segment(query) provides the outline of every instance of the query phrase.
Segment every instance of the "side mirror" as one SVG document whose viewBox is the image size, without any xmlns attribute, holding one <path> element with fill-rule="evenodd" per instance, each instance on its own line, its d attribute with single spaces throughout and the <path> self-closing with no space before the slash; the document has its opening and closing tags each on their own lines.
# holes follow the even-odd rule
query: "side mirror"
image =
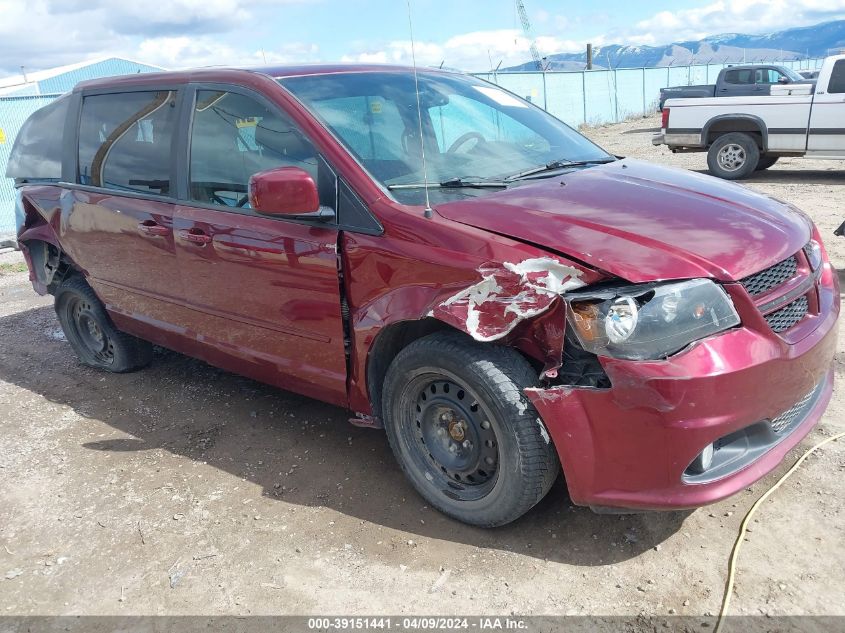
<svg viewBox="0 0 845 633">
<path fill-rule="evenodd" d="M 782 76 L 778 79 L 778 83 L 783 84 L 787 84 L 789 83 L 789 79 L 787 77 L 783 76 Z"/>
<path fill-rule="evenodd" d="M 248 187 L 249 204 L 256 212 L 267 215 L 292 216 L 316 216 L 321 212 L 317 187 L 309 173 L 298 167 L 281 167 L 258 172 L 250 177 Z"/>
</svg>

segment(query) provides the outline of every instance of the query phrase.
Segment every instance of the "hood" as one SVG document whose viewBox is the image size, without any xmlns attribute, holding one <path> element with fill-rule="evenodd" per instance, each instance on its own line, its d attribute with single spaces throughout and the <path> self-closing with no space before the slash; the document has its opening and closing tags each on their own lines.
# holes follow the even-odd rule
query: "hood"
<svg viewBox="0 0 845 633">
<path fill-rule="evenodd" d="M 736 281 L 780 261 L 800 250 L 811 237 L 809 220 L 783 203 L 729 182 L 683 170 L 664 167 L 629 158 L 608 164 L 579 170 L 472 199 L 438 204 L 435 210 L 445 218 L 544 247 L 632 282 L 708 277 L 724 281 Z"/>
</svg>

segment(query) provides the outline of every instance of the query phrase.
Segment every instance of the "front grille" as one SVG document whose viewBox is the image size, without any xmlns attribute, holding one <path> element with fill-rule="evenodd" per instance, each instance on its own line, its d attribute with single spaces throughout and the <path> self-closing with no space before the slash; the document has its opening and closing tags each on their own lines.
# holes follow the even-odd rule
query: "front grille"
<svg viewBox="0 0 845 633">
<path fill-rule="evenodd" d="M 773 331 L 776 333 L 784 332 L 792 327 L 807 315 L 808 311 L 808 302 L 807 297 L 803 296 L 782 308 L 765 316 L 765 319 Z"/>
<path fill-rule="evenodd" d="M 794 423 L 798 422 L 803 419 L 806 412 L 814 402 L 816 393 L 818 388 L 817 387 L 789 409 L 771 420 L 770 424 L 772 429 L 775 433 L 780 434 L 792 427 Z"/>
<path fill-rule="evenodd" d="M 784 283 L 790 279 L 797 273 L 798 261 L 796 257 L 792 256 L 762 271 L 749 276 L 741 280 L 740 282 L 751 296 L 755 296 L 766 292 Z"/>
</svg>

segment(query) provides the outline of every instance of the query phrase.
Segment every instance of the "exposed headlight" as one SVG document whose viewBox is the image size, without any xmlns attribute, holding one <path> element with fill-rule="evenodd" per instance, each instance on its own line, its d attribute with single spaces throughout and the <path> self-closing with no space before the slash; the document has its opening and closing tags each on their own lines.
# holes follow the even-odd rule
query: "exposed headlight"
<svg viewBox="0 0 845 633">
<path fill-rule="evenodd" d="M 722 287 L 706 278 L 675 283 L 634 285 L 568 294 L 568 320 L 584 349 L 595 354 L 633 360 L 661 359 L 679 351 L 695 341 L 738 325 L 740 320 L 731 300 Z"/>
<path fill-rule="evenodd" d="M 812 238 L 805 246 L 803 250 L 807 258 L 813 272 L 818 270 L 822 263 L 822 252 L 820 244 Z"/>
</svg>

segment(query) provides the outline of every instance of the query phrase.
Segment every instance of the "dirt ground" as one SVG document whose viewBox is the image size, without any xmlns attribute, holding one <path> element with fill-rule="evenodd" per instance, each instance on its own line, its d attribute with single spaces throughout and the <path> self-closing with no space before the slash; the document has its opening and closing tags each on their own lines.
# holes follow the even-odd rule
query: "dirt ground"
<svg viewBox="0 0 845 633">
<path fill-rule="evenodd" d="M 130 375 L 109 375 L 80 366 L 59 329 L 49 298 L 36 297 L 13 254 L 0 256 L 0 615 L 55 614 L 594 614 L 613 615 L 716 614 L 719 609 L 730 550 L 744 512 L 776 480 L 776 473 L 730 500 L 694 512 L 604 516 L 570 505 L 561 481 L 538 507 L 514 524 L 495 530 L 474 529 L 448 519 L 427 507 L 406 482 L 394 462 L 382 432 L 351 427 L 345 411 L 231 375 L 175 353 L 158 352 L 150 368 Z M 841 441 L 818 452 L 764 505 L 752 525 L 739 562 L 733 614 L 845 614 L 845 496 L 842 491 L 845 449 Z M 845 164 L 786 159 L 746 183 L 752 188 L 799 205 L 817 221 L 837 267 L 845 268 L 845 240 L 831 233 L 845 217 Z M 704 155 L 674 155 L 649 143 L 657 119 L 640 119 L 587 132 L 611 152 L 697 170 L 706 168 Z M 835 367 L 839 381 L 829 410 L 802 448 L 845 428 L 844 335 Z"/>
</svg>

